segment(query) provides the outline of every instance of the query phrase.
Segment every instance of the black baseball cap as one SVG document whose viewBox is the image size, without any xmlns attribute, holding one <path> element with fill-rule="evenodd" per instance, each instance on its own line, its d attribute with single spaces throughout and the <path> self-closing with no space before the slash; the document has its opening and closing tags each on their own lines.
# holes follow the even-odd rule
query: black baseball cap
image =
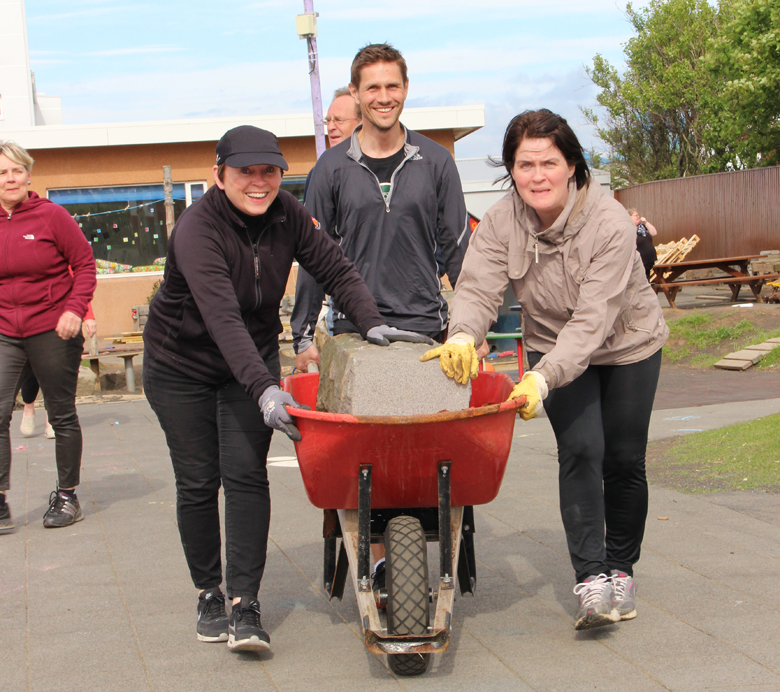
<svg viewBox="0 0 780 692">
<path fill-rule="evenodd" d="M 257 165 L 272 165 L 280 167 L 284 171 L 288 170 L 288 165 L 281 152 L 277 137 L 271 132 L 253 126 L 245 125 L 236 127 L 226 132 L 219 141 L 216 148 L 217 157 L 216 161 L 217 165 L 225 164 L 235 168 Z"/>
</svg>

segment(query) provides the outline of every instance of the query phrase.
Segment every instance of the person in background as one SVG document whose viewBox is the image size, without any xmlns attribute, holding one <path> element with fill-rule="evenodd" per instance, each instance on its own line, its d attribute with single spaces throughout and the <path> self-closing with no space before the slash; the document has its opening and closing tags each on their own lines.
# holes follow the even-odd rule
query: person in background
<svg viewBox="0 0 780 692">
<path fill-rule="evenodd" d="M 334 92 L 334 96 L 323 122 L 326 126 L 329 146 L 333 147 L 350 137 L 354 129 L 362 120 L 360 106 L 353 98 L 348 87 L 341 87 Z"/>
<path fill-rule="evenodd" d="M 83 345 L 82 322 L 96 286 L 96 270 L 91 248 L 80 228 L 65 209 L 29 190 L 33 159 L 22 147 L 8 141 L 0 143 L 0 234 L 4 239 L 2 261 L 0 265 L 0 532 L 12 532 L 14 525 L 5 495 L 9 488 L 11 460 L 10 422 L 21 375 L 27 363 L 43 389 L 48 418 L 56 435 L 55 453 L 58 481 L 43 519 L 44 527 L 53 528 L 68 526 L 84 518 L 75 490 L 80 478 L 82 435 L 75 404 L 75 397 Z"/>
<path fill-rule="evenodd" d="M 643 217 L 641 217 L 636 209 L 629 209 L 628 212 L 636 227 L 636 244 L 637 250 L 641 256 L 647 279 L 649 280 L 651 271 L 657 259 L 657 255 L 652 238 L 657 235 L 657 229 Z"/>
<path fill-rule="evenodd" d="M 360 107 L 352 97 L 348 87 L 341 87 L 334 92 L 334 97 L 328 109 L 327 114 L 323 121 L 327 128 L 328 143 L 331 148 L 349 138 L 355 128 L 362 119 Z M 295 298 L 307 304 L 311 299 L 307 292 L 315 290 L 314 300 L 321 299 L 324 295 L 308 275 L 298 282 L 296 291 Z M 304 188 L 304 199 L 308 189 L 313 169 L 308 173 Z M 328 308 L 328 328 L 332 329 L 332 308 Z M 298 268 L 298 275 L 307 273 L 303 269 Z"/>
<path fill-rule="evenodd" d="M 425 337 L 388 328 L 356 269 L 292 194 L 280 189 L 283 173 L 288 167 L 273 133 L 250 126 L 240 126 L 227 131 L 217 144 L 213 186 L 181 215 L 169 239 L 164 281 L 152 300 L 144 333 L 143 388 L 166 436 L 176 480 L 178 526 L 190 574 L 199 593 L 196 631 L 199 641 L 226 642 L 230 650 L 269 650 L 271 638 L 262 626 L 258 594 L 265 566 L 270 517 L 270 495 L 266 463 L 273 430 L 282 431 L 293 440 L 302 439 L 286 407 L 298 407 L 291 395 L 280 390 L 279 334 L 283 331 L 278 312 L 294 259 L 337 299 L 364 338 L 380 346 L 399 340 L 433 343 Z M 221 589 L 222 573 L 219 495 L 221 485 L 225 496 L 226 595 L 233 601 L 229 619 Z"/>
<path fill-rule="evenodd" d="M 362 120 L 348 139 L 323 154 L 312 171 L 304 205 L 339 244 L 363 277 L 389 326 L 421 333 L 443 342 L 448 320 L 448 307 L 443 295 L 437 256 L 439 252 L 451 284 L 455 286 L 470 235 L 461 183 L 452 153 L 430 139 L 408 129 L 400 122 L 409 86 L 406 62 L 399 51 L 387 43 L 366 45 L 352 60 L 350 90 L 354 105 L 362 114 Z M 324 292 L 306 274 L 298 272 L 295 304 L 291 319 L 296 370 L 305 372 L 310 363 L 319 363 L 319 352 L 313 340 Z M 372 545 L 375 568 L 373 587 L 376 594 L 385 587 L 384 545 Z M 356 327 L 348 321 L 337 302 L 333 302 L 333 334 L 356 332 Z"/>
<path fill-rule="evenodd" d="M 26 437 L 32 437 L 35 432 L 35 403 L 40 389 L 38 380 L 31 371 L 23 380 L 21 387 L 21 395 L 24 406 L 20 428 L 20 432 Z M 95 336 L 97 327 L 90 303 L 89 302 L 83 324 L 84 330 L 89 338 Z M 45 416 L 45 424 L 44 437 L 48 439 L 55 439 L 54 429 Z"/>
<path fill-rule="evenodd" d="M 583 630 L 637 617 L 633 568 L 640 555 L 648 504 L 645 459 L 649 422 L 661 364 L 661 348 L 669 335 L 658 300 L 645 277 L 628 216 L 622 206 L 592 182 L 581 145 L 565 119 L 547 110 L 526 111 L 511 120 L 504 137 L 502 159 L 512 190 L 488 210 L 473 235 L 451 306 L 450 335 L 445 344 L 424 354 L 423 361 L 438 357 L 444 373 L 464 383 L 478 374 L 474 343 L 481 343 L 495 318 L 507 287 L 510 283 L 523 311 L 524 337 L 530 367 L 509 398 L 527 397 L 519 415 L 526 420 L 538 415 L 543 405 L 555 433 L 558 451 L 560 508 L 580 603 L 574 626 Z"/>
</svg>

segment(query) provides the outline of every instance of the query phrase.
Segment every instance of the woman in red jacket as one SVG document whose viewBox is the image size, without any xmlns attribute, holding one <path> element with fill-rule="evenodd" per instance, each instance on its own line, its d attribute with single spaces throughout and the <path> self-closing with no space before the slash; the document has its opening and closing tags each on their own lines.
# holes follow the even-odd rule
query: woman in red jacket
<svg viewBox="0 0 780 692">
<path fill-rule="evenodd" d="M 95 265 L 91 249 L 80 228 L 64 209 L 28 190 L 33 160 L 23 148 L 10 142 L 0 142 L 0 339 L 0 533 L 10 532 L 15 527 L 4 495 L 9 488 L 11 458 L 10 423 L 20 375 L 28 361 L 43 390 L 48 417 L 56 434 L 55 454 L 58 472 L 58 488 L 50 495 L 50 505 L 44 516 L 44 526 L 48 528 L 67 526 L 84 518 L 74 491 L 79 482 L 82 446 L 82 436 L 75 405 L 75 396 L 83 343 L 82 322 L 96 285 Z"/>
</svg>

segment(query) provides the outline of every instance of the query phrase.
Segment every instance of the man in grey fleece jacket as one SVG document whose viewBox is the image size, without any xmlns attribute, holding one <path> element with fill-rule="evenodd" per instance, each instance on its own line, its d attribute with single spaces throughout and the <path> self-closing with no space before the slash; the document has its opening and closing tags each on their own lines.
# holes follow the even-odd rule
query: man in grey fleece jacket
<svg viewBox="0 0 780 692">
<path fill-rule="evenodd" d="M 447 304 L 441 294 L 441 284 L 436 254 L 440 251 L 450 283 L 455 286 L 469 239 L 466 210 L 458 172 L 450 152 L 428 138 L 405 128 L 399 120 L 408 90 L 407 67 L 400 53 L 387 44 L 365 46 L 353 61 L 350 89 L 363 114 L 363 121 L 350 138 L 325 152 L 313 170 L 305 201 L 307 208 L 356 266 L 378 304 L 380 313 L 390 326 L 425 334 L 433 338 L 442 335 L 447 325 Z M 292 323 L 297 369 L 305 369 L 309 362 L 319 362 L 319 355 L 312 341 L 324 294 L 308 274 L 299 273 Z M 334 333 L 356 331 L 341 312 L 339 305 L 334 304 Z"/>
</svg>

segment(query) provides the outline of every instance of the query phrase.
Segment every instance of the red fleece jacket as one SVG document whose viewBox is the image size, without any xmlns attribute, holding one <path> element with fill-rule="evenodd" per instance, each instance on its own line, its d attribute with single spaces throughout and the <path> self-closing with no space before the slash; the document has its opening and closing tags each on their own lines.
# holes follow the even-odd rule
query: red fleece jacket
<svg viewBox="0 0 780 692">
<path fill-rule="evenodd" d="M 80 228 L 63 207 L 30 191 L 28 199 L 17 206 L 11 214 L 0 212 L 0 334 L 11 337 L 22 338 L 54 330 L 62 313 L 68 310 L 83 319 L 96 286 L 96 271 L 92 250 Z"/>
</svg>

